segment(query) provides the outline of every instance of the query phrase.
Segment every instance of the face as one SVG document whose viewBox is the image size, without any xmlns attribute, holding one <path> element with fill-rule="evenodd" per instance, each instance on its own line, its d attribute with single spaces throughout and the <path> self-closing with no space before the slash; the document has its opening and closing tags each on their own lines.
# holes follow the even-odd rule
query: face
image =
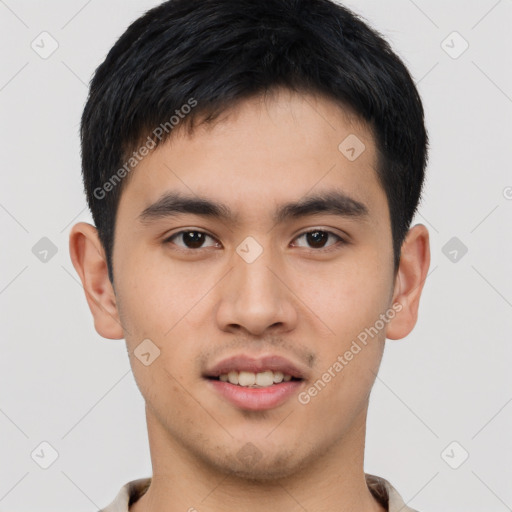
<svg viewBox="0 0 512 512">
<path fill-rule="evenodd" d="M 327 99 L 282 91 L 270 99 L 254 98 L 236 107 L 214 125 L 198 127 L 190 137 L 181 131 L 139 163 L 122 193 L 117 216 L 113 258 L 116 303 L 137 384 L 146 401 L 149 436 L 160 437 L 188 456 L 217 470 L 257 479 L 290 475 L 328 453 L 334 454 L 353 442 L 364 427 L 368 398 L 381 358 L 392 306 L 395 280 L 390 220 L 386 197 L 376 175 L 376 149 L 369 129 Z M 253 373 L 263 387 L 246 387 L 231 382 L 250 383 Z M 136 355 L 145 352 L 146 366 Z M 177 206 L 177 193 L 183 201 Z"/>
</svg>

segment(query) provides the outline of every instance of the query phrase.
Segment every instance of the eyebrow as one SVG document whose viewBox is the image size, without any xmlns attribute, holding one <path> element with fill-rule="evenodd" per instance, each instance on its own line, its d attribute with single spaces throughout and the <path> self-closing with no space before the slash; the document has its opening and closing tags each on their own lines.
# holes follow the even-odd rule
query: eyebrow
<svg viewBox="0 0 512 512">
<path fill-rule="evenodd" d="M 282 223 L 289 219 L 295 219 L 317 214 L 326 214 L 352 218 L 363 218 L 368 216 L 369 211 L 366 205 L 342 192 L 334 190 L 320 193 L 302 198 L 298 201 L 286 203 L 278 206 L 274 212 L 273 219 L 276 224 Z M 165 218 L 170 218 L 185 214 L 190 214 L 213 218 L 236 224 L 240 217 L 233 212 L 228 205 L 204 197 L 184 195 L 178 192 L 167 192 L 156 201 L 143 210 L 139 217 L 139 221 L 146 224 Z"/>
</svg>

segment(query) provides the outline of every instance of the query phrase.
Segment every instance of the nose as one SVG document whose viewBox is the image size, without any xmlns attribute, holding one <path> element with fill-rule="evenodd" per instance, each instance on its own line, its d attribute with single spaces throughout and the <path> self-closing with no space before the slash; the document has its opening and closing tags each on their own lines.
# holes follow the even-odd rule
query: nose
<svg viewBox="0 0 512 512">
<path fill-rule="evenodd" d="M 252 264 L 247 262 L 236 253 L 233 258 L 234 264 L 232 269 L 221 283 L 218 290 L 219 296 L 219 303 L 216 313 L 216 318 L 218 325 L 221 330 L 234 332 L 245 331 L 251 335 L 260 336 L 267 331 L 278 332 L 287 332 L 295 328 L 298 317 L 293 292 L 286 278 L 286 274 L 281 265 L 272 258 L 270 249 L 266 249 Z"/>
</svg>

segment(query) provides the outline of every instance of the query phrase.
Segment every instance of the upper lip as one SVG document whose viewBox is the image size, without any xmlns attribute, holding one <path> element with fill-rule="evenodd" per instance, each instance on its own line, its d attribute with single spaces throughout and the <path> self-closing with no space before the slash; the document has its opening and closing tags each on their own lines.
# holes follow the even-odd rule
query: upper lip
<svg viewBox="0 0 512 512">
<path fill-rule="evenodd" d="M 205 371 L 204 377 L 218 377 L 223 374 L 227 374 L 232 371 L 244 371 L 256 373 L 262 372 L 268 370 L 277 372 L 278 371 L 292 376 L 298 379 L 304 379 L 306 375 L 305 371 L 302 367 L 302 365 L 296 364 L 284 357 L 276 355 L 271 355 L 260 357 L 251 357 L 242 353 L 222 360 Z"/>
</svg>

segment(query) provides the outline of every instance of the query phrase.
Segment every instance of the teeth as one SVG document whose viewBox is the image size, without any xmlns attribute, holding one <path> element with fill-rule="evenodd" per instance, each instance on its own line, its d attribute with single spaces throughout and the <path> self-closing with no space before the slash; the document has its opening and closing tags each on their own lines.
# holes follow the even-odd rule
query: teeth
<svg viewBox="0 0 512 512">
<path fill-rule="evenodd" d="M 272 371 L 264 371 L 266 372 L 259 373 L 255 375 L 255 380 L 257 385 L 262 387 L 266 387 L 271 385 L 275 382 L 273 382 L 273 378 L 274 376 Z"/>
<path fill-rule="evenodd" d="M 283 381 L 284 375 L 282 372 L 276 371 L 278 372 L 273 372 L 273 382 L 275 383 L 279 383 Z"/>
<path fill-rule="evenodd" d="M 257 373 L 242 371 L 238 372 L 236 371 L 232 371 L 227 374 L 223 374 L 219 376 L 219 380 L 244 387 L 268 387 L 274 384 L 291 381 L 292 377 L 291 375 L 286 375 L 279 371 L 265 371 Z"/>
<path fill-rule="evenodd" d="M 254 373 L 243 371 L 241 371 L 238 376 L 238 384 L 241 386 L 251 386 L 255 384 L 256 382 L 256 376 Z"/>
</svg>

